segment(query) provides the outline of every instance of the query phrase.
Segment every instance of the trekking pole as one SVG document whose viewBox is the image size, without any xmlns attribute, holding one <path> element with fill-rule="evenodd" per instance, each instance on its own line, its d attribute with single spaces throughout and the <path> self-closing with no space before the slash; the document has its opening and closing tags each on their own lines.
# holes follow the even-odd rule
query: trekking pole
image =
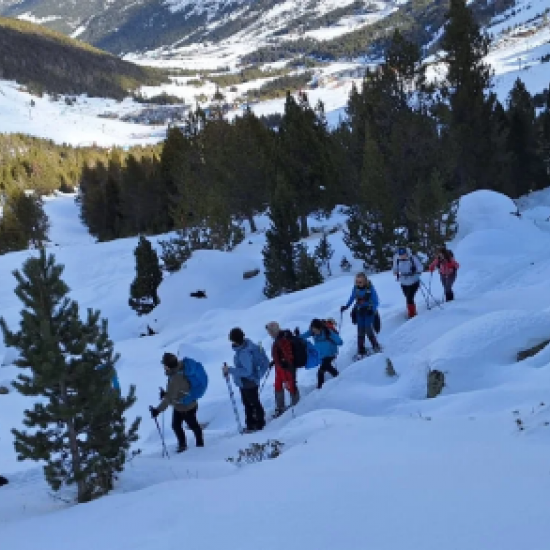
<svg viewBox="0 0 550 550">
<path fill-rule="evenodd" d="M 157 418 L 155 417 L 154 419 L 162 444 L 163 449 L 162 456 L 167 456 L 165 457 L 170 458 L 169 453 L 168 453 L 164 438 Z"/>
<path fill-rule="evenodd" d="M 420 289 L 426 303 L 428 311 L 429 310 L 431 310 L 431 307 L 429 302 L 429 298 L 425 291 L 421 281 L 421 284 Z"/>
<path fill-rule="evenodd" d="M 441 309 L 444 309 L 440 301 L 439 301 L 435 298 L 431 292 L 431 290 L 427 287 L 423 281 L 419 281 L 421 282 L 421 288 L 422 292 L 427 294 L 427 302 L 429 297 L 431 297 L 435 305 Z M 432 309 L 429 306 L 428 309 Z"/>
<path fill-rule="evenodd" d="M 264 378 L 260 387 L 259 393 L 261 394 L 266 383 L 269 377 L 272 367 L 271 365 L 270 365 L 267 372 L 265 377 Z"/>
<path fill-rule="evenodd" d="M 238 428 L 238 430 L 241 435 L 243 434 L 243 430 L 236 402 L 235 397 L 233 390 L 232 385 L 229 379 L 229 375 L 223 374 L 226 381 L 234 413 Z M 228 366 L 225 362 L 223 366 Z"/>
</svg>

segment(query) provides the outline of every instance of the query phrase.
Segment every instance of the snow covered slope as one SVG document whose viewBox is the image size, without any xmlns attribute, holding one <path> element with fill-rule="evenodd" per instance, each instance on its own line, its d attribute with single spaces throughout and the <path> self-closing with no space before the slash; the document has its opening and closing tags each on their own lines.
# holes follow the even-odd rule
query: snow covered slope
<svg viewBox="0 0 550 550">
<path fill-rule="evenodd" d="M 315 372 L 299 372 L 302 401 L 291 411 L 269 423 L 263 433 L 239 437 L 219 366 L 232 358 L 227 333 L 239 324 L 251 339 L 270 345 L 263 326 L 274 319 L 284 326 L 305 328 L 313 317 L 335 316 L 351 290 L 353 275 L 339 272 L 320 287 L 268 301 L 262 297 L 262 277 L 243 281 L 242 270 L 260 267 L 266 220 L 234 253 L 203 252 L 194 256 L 185 270 L 166 278 L 160 288 L 161 304 L 149 317 L 159 329 L 159 335 L 139 339 L 140 322 L 126 304 L 132 275 L 135 238 L 95 245 L 79 223 L 72 195 L 59 195 L 45 205 L 52 220 L 52 251 L 66 267 L 65 278 L 82 307 L 99 307 L 109 319 L 111 333 L 122 356 L 118 369 L 122 385 L 137 384 L 138 401 L 132 412 L 143 416 L 139 446 L 144 452 L 129 465 L 111 496 L 78 508 L 51 498 L 36 464 L 16 464 L 9 429 L 20 424 L 26 400 L 17 394 L 0 395 L 0 470 L 12 483 L 0 489 L 0 538 L 3 548 L 73 550 L 76 536 L 80 550 L 179 548 L 185 545 L 199 550 L 308 549 L 444 550 L 451 549 L 546 550 L 548 543 L 548 510 L 550 503 L 550 348 L 518 364 L 515 353 L 550 337 L 550 242 L 547 191 L 521 200 L 522 218 L 511 215 L 516 206 L 509 198 L 484 190 L 462 198 L 459 213 L 460 231 L 452 247 L 461 266 L 456 288 L 457 301 L 428 310 L 419 293 L 419 316 L 406 322 L 401 291 L 389 272 L 372 277 L 381 298 L 383 354 L 353 364 L 354 330 L 346 314 L 341 330 L 344 344 L 337 362 L 342 375 L 315 390 Z M 158 386 L 164 383 L 159 361 L 163 351 L 176 351 L 181 344 L 186 353 L 203 361 L 210 375 L 210 388 L 200 404 L 199 420 L 208 423 L 205 449 L 192 448 L 185 454 L 162 460 L 155 425 L 148 417 L 147 406 L 157 403 Z M 12 291 L 14 283 L 11 273 L 31 252 L 0 256 L 0 310 L 12 326 L 17 322 L 20 306 Z M 252 442 L 262 443 L 273 438 L 285 443 L 281 458 L 240 468 L 225 461 Z M 440 398 L 425 400 L 427 369 L 444 370 L 447 384 Z M 0 384 L 9 382 L 16 374 L 12 355 L 0 343 L 0 355 L 9 366 L 0 367 Z M 345 252 L 340 232 L 330 236 L 337 264 Z M 424 273 L 423 279 L 437 297 L 442 295 L 438 280 Z M 270 382 L 261 397 L 269 412 L 274 408 Z M 391 359 L 399 376 L 391 379 L 385 373 L 385 357 Z M 188 293 L 201 288 L 207 291 L 207 300 L 193 300 Z M 165 418 L 168 446 L 175 442 Z M 344 221 L 342 214 L 335 213 L 329 225 Z M 309 238 L 308 245 L 314 247 L 318 238 Z"/>
</svg>

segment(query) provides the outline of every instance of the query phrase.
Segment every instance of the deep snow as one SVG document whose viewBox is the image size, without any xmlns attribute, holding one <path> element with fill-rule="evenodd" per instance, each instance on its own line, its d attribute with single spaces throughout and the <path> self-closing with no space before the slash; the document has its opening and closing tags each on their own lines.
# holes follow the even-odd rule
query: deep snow
<svg viewBox="0 0 550 550">
<path fill-rule="evenodd" d="M 306 327 L 313 316 L 339 316 L 338 309 L 348 298 L 354 275 L 341 273 L 337 265 L 344 253 L 351 259 L 339 232 L 329 237 L 336 250 L 333 268 L 336 275 L 321 286 L 269 301 L 262 296 L 263 279 L 242 280 L 243 270 L 260 267 L 266 219 L 259 218 L 260 232 L 251 236 L 233 253 L 203 252 L 194 256 L 184 271 L 167 277 L 160 288 L 161 304 L 149 317 L 161 332 L 154 337 L 138 338 L 142 323 L 127 306 L 128 290 L 134 271 L 134 238 L 96 245 L 81 225 L 72 195 L 60 195 L 45 204 L 52 221 L 52 251 L 66 267 L 65 278 L 82 307 L 99 307 L 110 322 L 110 332 L 122 357 L 118 367 L 123 388 L 135 382 L 139 399 L 131 414 L 143 416 L 139 446 L 144 453 L 129 464 L 112 495 L 88 505 L 74 507 L 51 497 L 36 463 L 16 463 L 9 429 L 20 426 L 26 399 L 13 392 L 0 398 L 0 470 L 12 483 L 0 489 L 0 538 L 3 548 L 73 550 L 76 536 L 81 550 L 191 547 L 201 550 L 274 548 L 411 550 L 547 549 L 549 536 L 548 515 L 550 500 L 550 348 L 519 364 L 515 360 L 516 352 L 550 337 L 550 235 L 545 229 L 550 192 L 542 192 L 518 201 L 523 217 L 512 216 L 517 206 L 510 199 L 487 190 L 463 197 L 459 212 L 460 231 L 452 247 L 461 266 L 456 288 L 457 301 L 428 310 L 419 293 L 419 317 L 406 322 L 402 293 L 389 272 L 372 276 L 381 299 L 383 354 L 350 364 L 355 349 L 354 330 L 346 314 L 342 328 L 344 344 L 337 362 L 342 375 L 316 391 L 314 371 L 298 373 L 302 402 L 259 434 L 239 437 L 219 366 L 232 358 L 227 334 L 237 324 L 255 341 L 270 345 L 263 326 L 273 319 L 290 328 Z M 147 412 L 164 380 L 159 362 L 163 351 L 176 351 L 181 345 L 189 355 L 203 361 L 210 375 L 209 391 L 200 403 L 199 420 L 208 423 L 205 449 L 196 449 L 189 431 L 189 452 L 162 460 L 157 431 Z M 0 311 L 14 327 L 21 307 L 14 294 L 12 273 L 32 252 L 0 256 Z M 272 438 L 285 443 L 280 459 L 238 469 L 224 460 L 251 443 Z M 425 400 L 427 369 L 444 370 L 447 384 L 440 398 Z M 0 384 L 9 382 L 17 373 L 15 366 L 0 367 Z M 271 380 L 261 396 L 268 412 L 274 408 Z M 385 358 L 391 358 L 399 377 L 387 378 Z M 10 365 L 14 355 L 0 343 L 0 358 Z M 191 299 L 188 293 L 201 288 L 207 291 L 207 300 Z M 174 449 L 168 414 L 164 420 L 168 445 Z M 327 226 L 344 222 L 344 216 L 336 211 Z M 436 275 L 431 282 L 435 297 L 442 295 Z M 319 237 L 310 237 L 307 245 L 314 247 Z"/>
</svg>

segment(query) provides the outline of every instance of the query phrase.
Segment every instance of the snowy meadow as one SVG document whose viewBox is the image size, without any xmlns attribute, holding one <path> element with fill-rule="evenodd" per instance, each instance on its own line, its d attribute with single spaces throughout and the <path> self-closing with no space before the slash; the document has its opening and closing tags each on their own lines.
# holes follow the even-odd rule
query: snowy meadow
<svg viewBox="0 0 550 550">
<path fill-rule="evenodd" d="M 128 305 L 128 289 L 134 275 L 135 238 L 96 244 L 80 223 L 72 194 L 47 199 L 46 210 L 52 222 L 50 250 L 65 267 L 64 277 L 80 306 L 101 309 L 121 357 L 117 367 L 123 390 L 135 383 L 138 399 L 130 414 L 143 416 L 138 445 L 141 455 L 131 460 L 110 496 L 80 507 L 70 504 L 71 490 L 52 497 L 37 463 L 17 463 L 10 429 L 22 425 L 23 411 L 31 402 L 14 391 L 0 397 L 0 471 L 11 483 L 0 489 L 0 539 L 5 549 L 74 549 L 76 539 L 81 550 L 155 548 L 236 549 L 325 549 L 428 550 L 457 549 L 542 550 L 548 548 L 550 489 L 550 347 L 519 363 L 516 354 L 550 338 L 550 221 L 550 191 L 538 192 L 518 201 L 522 217 L 515 216 L 515 202 L 494 192 L 478 191 L 460 199 L 458 236 L 450 246 L 460 264 L 455 302 L 429 308 L 418 293 L 419 316 L 406 321 L 403 295 L 391 272 L 371 276 L 381 299 L 383 353 L 354 363 L 355 329 L 345 312 L 340 330 L 344 343 L 336 363 L 342 375 L 316 390 L 315 371 L 299 371 L 300 403 L 257 434 L 239 436 L 220 366 L 233 358 L 228 336 L 230 328 L 240 325 L 251 340 L 271 346 L 264 324 L 275 319 L 284 327 L 306 329 L 312 317 L 339 317 L 339 307 L 347 301 L 359 263 L 347 274 L 337 267 L 343 254 L 352 259 L 339 231 L 329 236 L 335 250 L 333 276 L 319 286 L 268 301 L 263 295 L 264 276 L 243 280 L 243 271 L 261 267 L 266 219 L 258 218 L 259 232 L 252 234 L 233 252 L 196 252 L 183 271 L 167 276 L 160 287 L 161 304 L 147 317 L 138 319 Z M 185 454 L 162 458 L 160 440 L 147 408 L 158 403 L 158 388 L 164 384 L 161 355 L 181 348 L 187 355 L 203 362 L 209 375 L 209 389 L 199 405 L 199 421 L 207 424 L 204 450 L 191 447 Z M 11 274 L 32 252 L 0 256 L 0 312 L 15 329 L 21 305 L 13 293 L 15 281 Z M 280 458 L 240 467 L 226 461 L 251 444 L 277 440 L 283 444 Z M 8 385 L 17 376 L 13 351 L 0 344 L 0 385 Z M 429 369 L 444 371 L 447 383 L 440 397 L 426 400 L 426 382 Z M 262 392 L 262 401 L 269 415 L 274 409 L 272 377 Z M 438 299 L 443 293 L 437 276 L 425 272 L 422 279 Z M 176 446 L 167 412 L 162 423 L 170 452 Z M 311 223 L 333 227 L 346 221 L 337 210 L 329 221 Z M 148 322 L 159 334 L 141 338 L 139 333 Z M 393 378 L 386 375 L 386 358 L 390 358 L 398 374 Z M 189 297 L 198 288 L 207 291 L 207 300 Z M 314 235 L 305 241 L 312 250 L 320 238 Z"/>
</svg>

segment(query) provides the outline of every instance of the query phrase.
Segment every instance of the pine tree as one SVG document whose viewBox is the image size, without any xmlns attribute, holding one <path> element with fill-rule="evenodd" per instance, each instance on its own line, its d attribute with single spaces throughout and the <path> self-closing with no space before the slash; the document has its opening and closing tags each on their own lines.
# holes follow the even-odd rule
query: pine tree
<svg viewBox="0 0 550 550">
<path fill-rule="evenodd" d="M 266 283 L 264 293 L 269 299 L 288 292 L 292 292 L 296 287 L 296 277 L 294 259 L 294 244 L 299 238 L 298 215 L 294 195 L 283 177 L 279 175 L 276 189 L 270 207 L 271 228 L 266 232 L 266 244 L 262 252 L 263 253 Z"/>
<path fill-rule="evenodd" d="M 512 180 L 514 184 L 513 196 L 519 196 L 544 187 L 545 182 L 544 165 L 537 146 L 536 119 L 535 107 L 532 96 L 518 77 L 508 97 L 508 112 L 509 130 L 507 143 L 508 149 L 512 154 Z"/>
<path fill-rule="evenodd" d="M 178 271 L 184 266 L 186 261 L 192 256 L 192 250 L 189 242 L 189 238 L 186 230 L 179 230 L 176 237 L 173 237 L 165 241 L 161 240 L 159 242 L 162 249 L 161 257 L 164 267 L 170 274 Z"/>
<path fill-rule="evenodd" d="M 107 320 L 100 320 L 100 312 L 89 309 L 85 321 L 80 320 L 78 304 L 67 297 L 69 289 L 61 278 L 63 266 L 55 263 L 55 258 L 41 250 L 39 258 L 29 258 L 24 264 L 22 270 L 13 272 L 17 281 L 16 294 L 23 304 L 19 331 L 12 333 L 2 317 L 0 321 L 6 345 L 18 348 L 20 356 L 16 363 L 21 369 L 30 369 L 30 374 L 20 374 L 14 385 L 19 392 L 25 396 L 41 398 L 31 410 L 26 410 L 24 423 L 31 431 L 11 430 L 15 437 L 15 447 L 19 460 L 45 461 L 45 476 L 52 489 L 57 491 L 65 484 L 77 484 L 77 502 L 86 502 L 107 493 L 112 488 L 116 473 L 123 470 L 131 444 L 136 441 L 140 419 L 135 419 L 127 431 L 124 413 L 135 403 L 135 387 L 131 387 L 128 397 L 121 397 L 111 387 L 115 364 L 120 356 L 114 354 L 113 343 L 108 337 Z"/>
<path fill-rule="evenodd" d="M 2 206 L 2 214 L 0 218 L 0 254 L 14 251 L 27 249 L 28 247 L 39 248 L 48 240 L 49 220 L 43 209 L 43 201 L 37 194 L 27 194 L 17 189 L 5 195 Z"/>
<path fill-rule="evenodd" d="M 347 223 L 347 230 L 344 235 L 344 241 L 353 253 L 354 257 L 363 260 L 365 269 L 376 271 L 383 271 L 390 268 L 394 250 L 402 241 L 402 232 L 399 224 L 398 211 L 387 175 L 386 167 L 378 146 L 372 136 L 369 128 L 367 128 L 364 155 L 360 202 L 350 209 L 350 217 Z"/>
<path fill-rule="evenodd" d="M 506 136 L 495 123 L 494 111 L 497 101 L 495 93 L 488 93 L 492 85 L 492 71 L 484 59 L 488 52 L 490 43 L 489 38 L 481 33 L 480 27 L 465 0 L 451 0 L 441 45 L 445 53 L 443 60 L 448 68 L 445 85 L 443 89 L 444 97 L 448 99 L 450 112 L 442 118 L 444 134 L 450 142 L 445 145 L 454 156 L 453 187 L 462 193 L 481 188 L 494 188 L 496 181 L 501 188 L 508 186 L 505 180 L 509 175 L 509 157 L 506 153 Z"/>
<path fill-rule="evenodd" d="M 328 275 L 332 277 L 330 262 L 334 254 L 334 250 L 329 242 L 327 234 L 324 232 L 314 252 L 315 257 L 319 260 L 322 266 L 326 266 Z"/>
<path fill-rule="evenodd" d="M 445 183 L 439 171 L 435 169 L 428 181 L 420 181 L 416 186 L 406 213 L 408 218 L 414 223 L 416 230 L 416 239 L 420 250 L 429 257 L 434 257 L 438 249 L 454 238 L 457 228 L 457 201 L 450 200 L 449 195 L 445 188 Z"/>
<path fill-rule="evenodd" d="M 139 316 L 150 313 L 160 302 L 157 291 L 162 281 L 162 271 L 160 267 L 158 257 L 150 242 L 144 236 L 140 236 L 139 242 L 134 252 L 136 259 L 136 277 L 132 283 L 130 289 L 130 296 L 129 303 L 130 307 L 136 311 Z"/>
<path fill-rule="evenodd" d="M 323 283 L 323 277 L 320 271 L 317 260 L 313 257 L 309 255 L 307 247 L 304 244 L 300 243 L 295 245 L 294 254 L 294 269 L 296 280 L 294 290 L 302 290 Z"/>
</svg>

